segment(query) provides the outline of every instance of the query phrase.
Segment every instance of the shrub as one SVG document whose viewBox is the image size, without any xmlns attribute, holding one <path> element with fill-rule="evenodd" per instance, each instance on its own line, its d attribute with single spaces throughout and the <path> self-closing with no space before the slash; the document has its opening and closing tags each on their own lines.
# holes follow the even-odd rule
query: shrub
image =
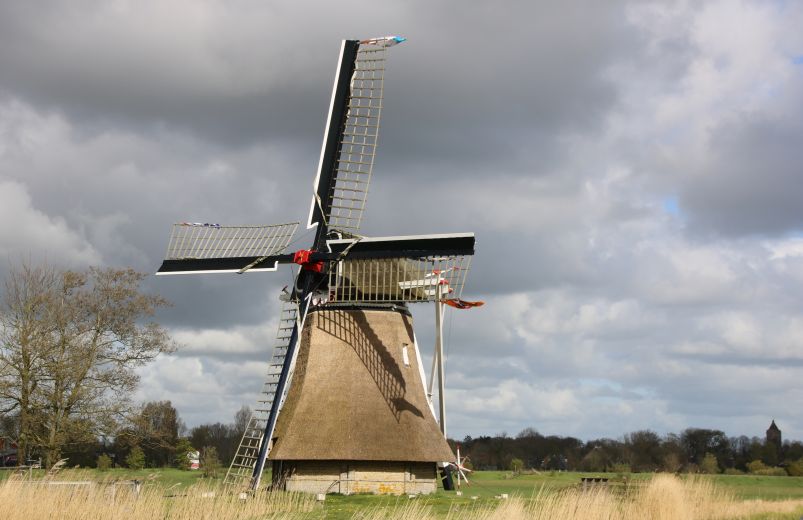
<svg viewBox="0 0 803 520">
<path fill-rule="evenodd" d="M 700 469 L 701 473 L 711 474 L 715 474 L 719 473 L 719 468 L 717 460 L 715 455 L 711 453 L 706 453 L 700 465 Z"/>
<path fill-rule="evenodd" d="M 627 474 L 631 473 L 631 468 L 629 464 L 623 463 L 614 463 L 608 470 L 609 472 L 623 474 Z"/>
<path fill-rule="evenodd" d="M 134 446 L 131 450 L 126 458 L 126 464 L 130 469 L 139 470 L 143 469 L 145 466 L 145 456 L 143 450 L 138 446 Z"/>
<path fill-rule="evenodd" d="M 803 476 L 803 459 L 791 463 L 787 466 L 786 471 L 789 476 Z"/>
<path fill-rule="evenodd" d="M 185 470 L 189 470 L 191 464 L 189 454 L 197 451 L 192 446 L 189 440 L 185 438 L 180 438 L 176 446 L 176 451 L 175 455 L 176 459 L 176 466 L 180 469 Z"/>
<path fill-rule="evenodd" d="M 218 457 L 218 453 L 216 447 L 207 446 L 202 451 L 200 461 L 200 467 L 203 472 L 204 477 L 212 478 L 216 477 L 221 468 L 221 464 Z"/>
<path fill-rule="evenodd" d="M 772 467 L 774 468 L 768 468 L 756 471 L 752 474 L 763 476 L 787 476 L 787 472 L 782 468 Z"/>
<path fill-rule="evenodd" d="M 522 460 L 518 458 L 513 458 L 510 463 L 510 470 L 511 470 L 516 474 L 520 474 L 524 467 L 524 464 Z"/>
<path fill-rule="evenodd" d="M 678 472 L 682 466 L 679 456 L 675 453 L 669 452 L 664 457 L 662 466 L 664 471 L 672 473 Z"/>
<path fill-rule="evenodd" d="M 735 468 L 727 468 L 724 470 L 724 474 L 729 475 L 744 475 L 744 472 Z"/>
<path fill-rule="evenodd" d="M 755 460 L 748 463 L 747 466 L 749 473 L 756 474 L 769 468 L 760 460 Z"/>
<path fill-rule="evenodd" d="M 98 470 L 102 471 L 106 471 L 110 469 L 112 464 L 111 458 L 106 454 L 101 454 L 97 459 L 96 465 Z"/>
</svg>

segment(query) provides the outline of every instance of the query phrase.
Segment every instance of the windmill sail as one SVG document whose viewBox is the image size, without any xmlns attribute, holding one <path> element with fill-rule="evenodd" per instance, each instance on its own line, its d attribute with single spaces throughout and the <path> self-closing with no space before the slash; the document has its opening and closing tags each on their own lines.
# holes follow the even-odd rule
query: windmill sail
<svg viewBox="0 0 803 520">
<path fill-rule="evenodd" d="M 174 274 L 240 272 L 243 268 L 252 265 L 252 271 L 270 271 L 276 269 L 276 262 L 264 262 L 260 265 L 255 265 L 259 260 L 284 251 L 289 244 L 298 226 L 298 222 L 275 225 L 223 226 L 218 224 L 186 223 L 174 224 L 165 259 L 156 275 Z"/>
<path fill-rule="evenodd" d="M 399 258 L 393 259 L 364 259 L 344 260 L 337 263 L 337 267 L 330 271 L 329 285 L 331 302 L 363 302 L 367 303 L 386 302 L 432 302 L 444 297 L 453 298 L 459 297 L 462 291 L 470 264 L 470 256 L 437 256 L 418 259 Z"/>
<path fill-rule="evenodd" d="M 326 243 L 333 253 L 339 253 L 341 257 L 332 262 L 329 271 L 329 297 L 331 302 L 367 303 L 388 302 L 431 302 L 446 297 L 452 298 L 459 297 L 465 282 L 474 250 L 474 235 L 470 233 L 430 235 L 331 240 Z"/>
<path fill-rule="evenodd" d="M 386 37 L 360 41 L 352 40 L 343 41 L 330 107 L 310 212 L 308 228 L 323 224 L 328 227 L 341 230 L 357 230 L 360 226 L 367 196 L 376 151 L 382 106 L 386 51 L 388 47 L 405 40 L 400 37 Z"/>
</svg>

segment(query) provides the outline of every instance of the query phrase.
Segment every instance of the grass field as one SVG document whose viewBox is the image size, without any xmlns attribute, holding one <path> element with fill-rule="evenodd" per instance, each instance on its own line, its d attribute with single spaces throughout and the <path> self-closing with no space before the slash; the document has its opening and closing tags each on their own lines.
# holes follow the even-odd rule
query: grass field
<svg viewBox="0 0 803 520">
<path fill-rule="evenodd" d="M 217 488 L 219 481 L 201 478 L 200 473 L 168 469 L 135 471 L 118 469 L 103 472 L 79 469 L 63 471 L 58 478 L 62 480 L 101 482 L 139 480 L 143 482 L 144 502 L 153 502 L 149 507 L 163 510 L 167 517 L 180 516 L 196 507 L 201 507 L 199 518 L 227 517 L 230 512 L 239 512 L 244 517 L 263 518 L 274 509 L 278 517 L 289 516 L 282 508 L 291 507 L 296 518 L 368 518 L 467 517 L 482 518 L 487 516 L 525 518 L 539 517 L 536 512 L 547 507 L 554 514 L 568 503 L 584 503 L 583 509 L 599 509 L 601 515 L 581 515 L 577 518 L 630 518 L 633 504 L 654 508 L 655 497 L 665 495 L 681 504 L 715 502 L 722 505 L 714 511 L 743 511 L 741 516 L 715 516 L 719 518 L 765 518 L 797 520 L 803 516 L 803 477 L 735 476 L 665 476 L 658 482 L 665 487 L 657 492 L 653 474 L 598 474 L 567 472 L 514 475 L 508 472 L 474 472 L 471 486 L 463 486 L 462 496 L 440 490 L 434 495 L 413 498 L 364 495 L 348 496 L 328 495 L 322 504 L 308 496 L 280 498 L 278 505 L 273 503 L 243 505 Z M 600 492 L 582 493 L 578 487 L 580 476 L 602 476 L 610 479 L 608 487 Z M 34 485 L 6 486 L 0 483 L 0 493 L 7 500 L 30 498 Z M 696 514 L 660 516 L 669 519 L 710 518 L 710 511 L 702 516 Z M 214 507 L 203 507 L 211 489 L 215 490 Z M 109 501 L 107 493 L 86 500 Z M 38 517 L 35 511 L 19 517 L 32 520 Z M 37 469 L 32 476 L 34 481 L 40 479 L 44 472 Z M 38 485 L 37 493 L 53 493 Z M 2 471 L 0 479 L 7 479 L 10 472 Z M 255 517 L 250 514 L 257 510 L 266 512 Z M 503 494 L 510 496 L 508 500 L 495 498 Z M 68 501 L 76 502 L 73 491 Z M 685 493 L 688 497 L 679 499 Z"/>
</svg>

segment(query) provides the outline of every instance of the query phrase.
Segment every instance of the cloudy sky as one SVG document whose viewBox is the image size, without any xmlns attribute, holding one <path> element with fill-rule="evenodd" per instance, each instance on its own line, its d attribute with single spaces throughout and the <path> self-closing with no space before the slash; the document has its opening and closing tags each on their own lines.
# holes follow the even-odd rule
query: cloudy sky
<svg viewBox="0 0 803 520">
<path fill-rule="evenodd" d="M 691 426 L 723 429 L 730 434 L 761 435 L 774 417 L 787 438 L 803 437 L 803 146 L 803 4 L 785 1 L 549 2 L 307 2 L 175 0 L 0 1 L 0 277 L 20 258 L 46 259 L 66 267 L 127 266 L 153 273 L 161 261 L 172 222 L 275 223 L 306 219 L 340 40 L 401 33 L 410 41 L 390 50 L 379 151 L 363 231 L 373 235 L 474 231 L 479 245 L 464 298 L 486 300 L 484 308 L 449 313 L 447 377 L 450 435 L 516 433 L 524 428 L 588 439 L 647 428 L 666 434 Z M 231 420 L 236 409 L 256 399 L 276 325 L 277 291 L 290 280 L 288 269 L 272 274 L 150 278 L 146 286 L 172 300 L 174 307 L 158 316 L 184 348 L 144 369 L 139 399 L 170 399 L 188 424 Z M 414 308 L 419 341 L 426 356 L 432 350 L 432 307 Z"/>
</svg>

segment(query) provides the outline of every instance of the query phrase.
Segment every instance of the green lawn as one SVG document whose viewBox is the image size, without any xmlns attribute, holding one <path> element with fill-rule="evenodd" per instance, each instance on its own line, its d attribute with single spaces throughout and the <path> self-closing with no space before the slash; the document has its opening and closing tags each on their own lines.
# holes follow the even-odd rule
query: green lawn
<svg viewBox="0 0 803 520">
<path fill-rule="evenodd" d="M 152 484 L 167 488 L 172 487 L 188 486 L 201 481 L 201 473 L 197 471 L 184 471 L 172 468 L 134 470 L 119 468 L 105 471 L 101 471 L 94 469 L 67 469 L 60 472 L 58 478 L 72 480 L 135 480 L 146 481 Z M 0 481 L 13 474 L 14 470 L 1 470 L 0 475 Z M 46 470 L 33 470 L 32 473 L 35 478 L 41 478 L 46 474 Z"/>
<path fill-rule="evenodd" d="M 711 477 L 719 484 L 733 491 L 737 497 L 748 499 L 780 500 L 785 499 L 803 499 L 803 477 L 787 477 L 740 475 L 717 475 Z"/>
</svg>

